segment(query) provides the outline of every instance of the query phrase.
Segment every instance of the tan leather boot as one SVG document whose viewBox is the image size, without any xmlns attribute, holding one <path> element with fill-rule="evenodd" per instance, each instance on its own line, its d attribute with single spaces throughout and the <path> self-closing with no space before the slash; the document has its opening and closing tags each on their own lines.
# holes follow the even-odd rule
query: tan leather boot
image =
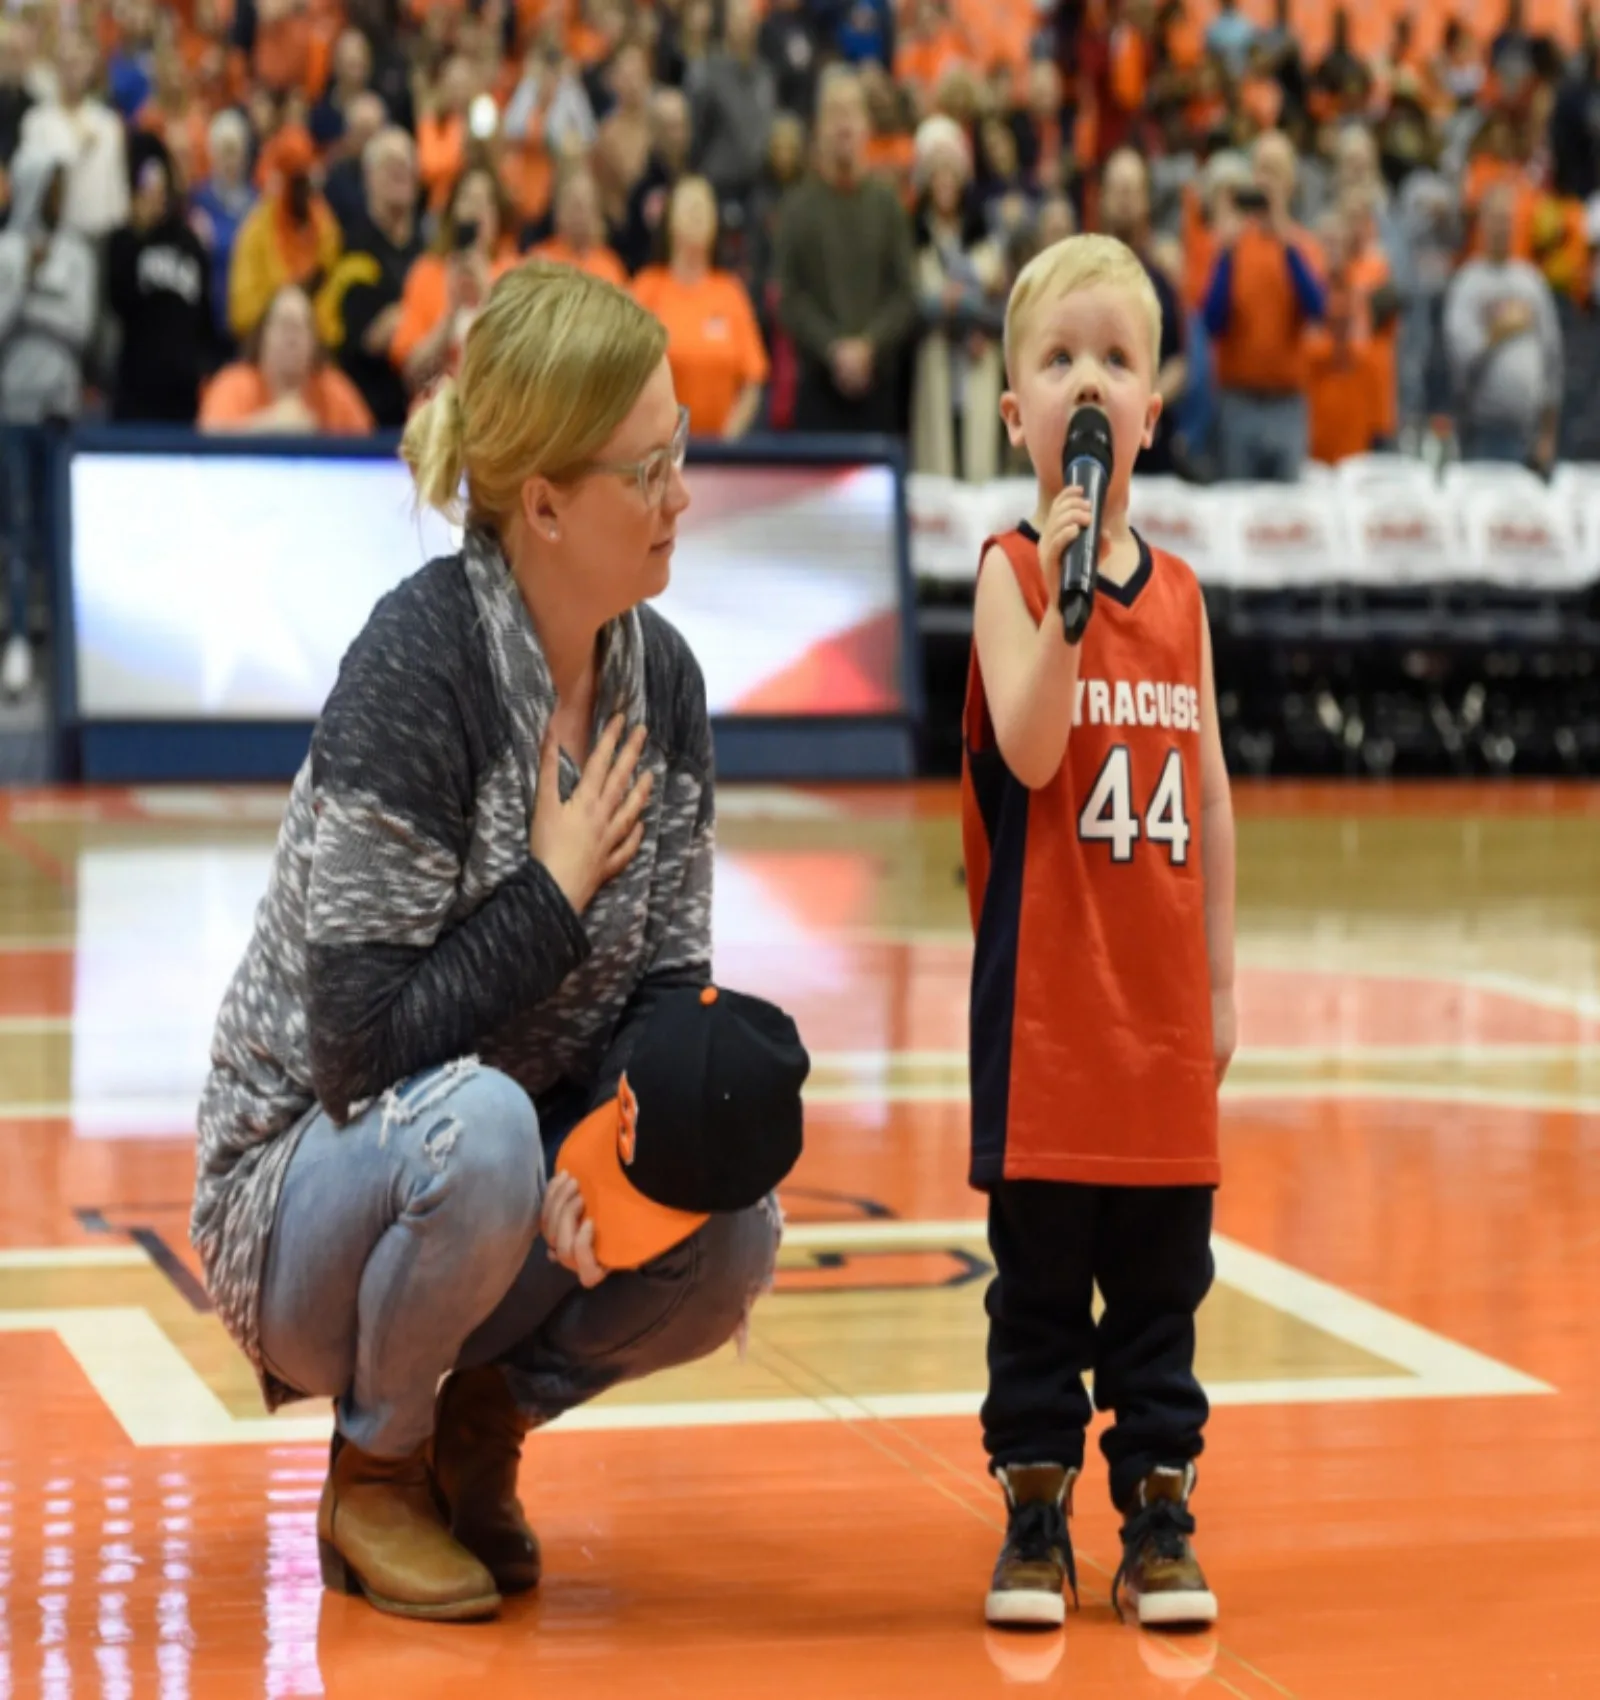
<svg viewBox="0 0 1600 1700">
<path fill-rule="evenodd" d="M 500 1369 L 492 1365 L 450 1375 L 441 1390 L 436 1410 L 433 1462 L 434 1479 L 448 1510 L 453 1536 L 488 1568 L 502 1593 L 515 1593 L 537 1587 L 541 1574 L 540 1545 L 527 1520 L 516 1491 L 521 1448 L 530 1424 L 516 1403 Z"/>
<path fill-rule="evenodd" d="M 400 1460 L 373 1457 L 336 1435 L 318 1514 L 319 1553 L 323 1585 L 334 1591 L 364 1595 L 376 1608 L 396 1615 L 442 1621 L 466 1621 L 493 1616 L 501 1602 L 492 1576 L 450 1533 L 441 1514 L 428 1471 L 426 1445 Z"/>
<path fill-rule="evenodd" d="M 997 1562 L 986 1603 L 986 1620 L 995 1627 L 1057 1627 L 1065 1622 L 1065 1590 L 1069 1587 L 1077 1600 L 1076 1570 L 1069 1529 L 1073 1487 L 1078 1471 L 1047 1463 L 1001 1468 L 996 1472 L 1006 1495 L 1008 1514 L 1006 1539 Z"/>
<path fill-rule="evenodd" d="M 1218 1603 L 1195 1556 L 1190 1538 L 1195 1531 L 1195 1521 L 1187 1506 L 1196 1478 L 1194 1465 L 1156 1468 L 1137 1485 L 1122 1528 L 1123 1560 L 1113 1581 L 1112 1600 L 1119 1617 L 1124 1615 L 1120 1595 L 1124 1593 L 1134 1605 L 1140 1625 L 1157 1627 L 1210 1625 L 1218 1618 Z"/>
</svg>

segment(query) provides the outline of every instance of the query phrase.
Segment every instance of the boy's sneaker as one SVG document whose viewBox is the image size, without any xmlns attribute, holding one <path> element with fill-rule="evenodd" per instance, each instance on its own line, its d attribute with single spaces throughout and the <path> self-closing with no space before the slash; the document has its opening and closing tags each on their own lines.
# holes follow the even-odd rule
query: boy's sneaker
<svg viewBox="0 0 1600 1700">
<path fill-rule="evenodd" d="M 1057 1627 L 1065 1622 L 1065 1589 L 1069 1586 L 1077 1603 L 1076 1573 L 1068 1526 L 1073 1484 L 1078 1472 L 1053 1464 L 1004 1467 L 996 1472 L 1006 1494 L 1009 1515 L 1006 1539 L 998 1561 L 986 1605 L 986 1621 L 996 1626 Z"/>
<path fill-rule="evenodd" d="M 1214 1623 L 1219 1612 L 1216 1600 L 1195 1557 L 1190 1540 L 1196 1526 L 1187 1504 L 1196 1474 L 1192 1464 L 1181 1468 L 1157 1467 L 1137 1485 L 1121 1531 L 1123 1558 L 1112 1587 L 1112 1600 L 1121 1618 L 1123 1591 L 1136 1608 L 1138 1622 L 1145 1626 L 1200 1626 Z"/>
</svg>

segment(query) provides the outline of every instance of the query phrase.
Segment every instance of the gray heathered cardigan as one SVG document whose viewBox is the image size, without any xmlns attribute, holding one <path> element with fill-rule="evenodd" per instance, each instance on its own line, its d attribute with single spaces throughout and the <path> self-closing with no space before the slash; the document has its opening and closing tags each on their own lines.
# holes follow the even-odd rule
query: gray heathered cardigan
<svg viewBox="0 0 1600 1700">
<path fill-rule="evenodd" d="M 255 1367 L 270 1409 L 294 1395 L 263 1368 L 259 1348 L 259 1294 L 278 1197 L 300 1134 L 319 1105 L 339 1124 L 394 1084 L 468 1053 L 515 1078 L 535 1099 L 594 1077 L 623 1007 L 647 974 L 709 978 L 714 817 L 711 743 L 702 675 L 681 635 L 649 607 L 632 611 L 604 633 L 596 722 L 620 709 L 650 730 L 642 765 L 655 774 L 640 852 L 579 918 L 528 847 L 540 748 L 556 694 L 523 603 L 494 540 L 472 532 L 461 555 L 431 562 L 381 601 L 346 656 L 293 789 L 252 939 L 221 1006 L 202 1103 L 191 1233 L 220 1317 Z M 562 793 L 569 794 L 578 770 L 563 756 Z"/>
</svg>

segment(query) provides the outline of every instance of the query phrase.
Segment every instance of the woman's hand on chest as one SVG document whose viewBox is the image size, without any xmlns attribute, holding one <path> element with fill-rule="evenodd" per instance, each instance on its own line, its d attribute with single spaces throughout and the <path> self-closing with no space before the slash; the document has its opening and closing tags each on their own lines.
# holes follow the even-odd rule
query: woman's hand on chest
<svg viewBox="0 0 1600 1700">
<path fill-rule="evenodd" d="M 530 853 L 544 866 L 578 915 L 585 911 L 601 885 L 627 868 L 643 841 L 643 816 L 654 782 L 649 770 L 635 777 L 646 742 L 646 729 L 642 724 L 623 742 L 624 721 L 619 715 L 610 722 L 584 763 L 581 777 L 570 798 L 563 802 L 560 795 L 560 739 L 553 721 L 545 739 L 530 834 Z"/>
</svg>

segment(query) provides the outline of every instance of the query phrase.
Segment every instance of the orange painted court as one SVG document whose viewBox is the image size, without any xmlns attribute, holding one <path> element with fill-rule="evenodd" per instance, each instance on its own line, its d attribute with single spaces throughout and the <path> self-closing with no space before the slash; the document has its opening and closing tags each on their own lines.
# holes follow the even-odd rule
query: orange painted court
<svg viewBox="0 0 1600 1700">
<path fill-rule="evenodd" d="M 1240 1054 L 1224 1093 L 1216 1287 L 1201 1316 L 1200 1368 L 1216 1405 L 1195 1501 L 1203 1559 L 1223 1607 L 1218 1630 L 1195 1639 L 1124 1628 L 1107 1603 L 1119 1543 L 1097 1460 L 1077 1495 L 1082 1608 L 1060 1634 L 1017 1638 L 984 1629 L 981 1602 L 1003 1517 L 979 1444 L 987 1254 L 978 1198 L 965 1187 L 967 930 L 954 789 L 723 791 L 719 832 L 717 975 L 792 1009 L 813 1052 L 805 1154 L 783 1197 L 789 1221 L 777 1290 L 757 1307 L 748 1348 L 618 1391 L 528 1443 L 520 1488 L 545 1547 L 545 1583 L 487 1626 L 402 1623 L 320 1588 L 313 1525 L 330 1424 L 327 1406 L 296 1404 L 272 1419 L 207 1302 L 187 1246 L 194 1092 L 215 1000 L 260 891 L 283 795 L 239 790 L 12 792 L 0 816 L 0 1693 L 56 1697 L 428 1696 L 459 1693 L 656 1697 L 1216 1694 L 1270 1700 L 1587 1696 L 1600 1690 L 1600 1655 L 1587 1621 L 1600 1591 L 1600 1477 L 1593 1466 L 1600 1367 L 1600 791 L 1590 788 L 1329 789 L 1240 787 Z"/>
</svg>

